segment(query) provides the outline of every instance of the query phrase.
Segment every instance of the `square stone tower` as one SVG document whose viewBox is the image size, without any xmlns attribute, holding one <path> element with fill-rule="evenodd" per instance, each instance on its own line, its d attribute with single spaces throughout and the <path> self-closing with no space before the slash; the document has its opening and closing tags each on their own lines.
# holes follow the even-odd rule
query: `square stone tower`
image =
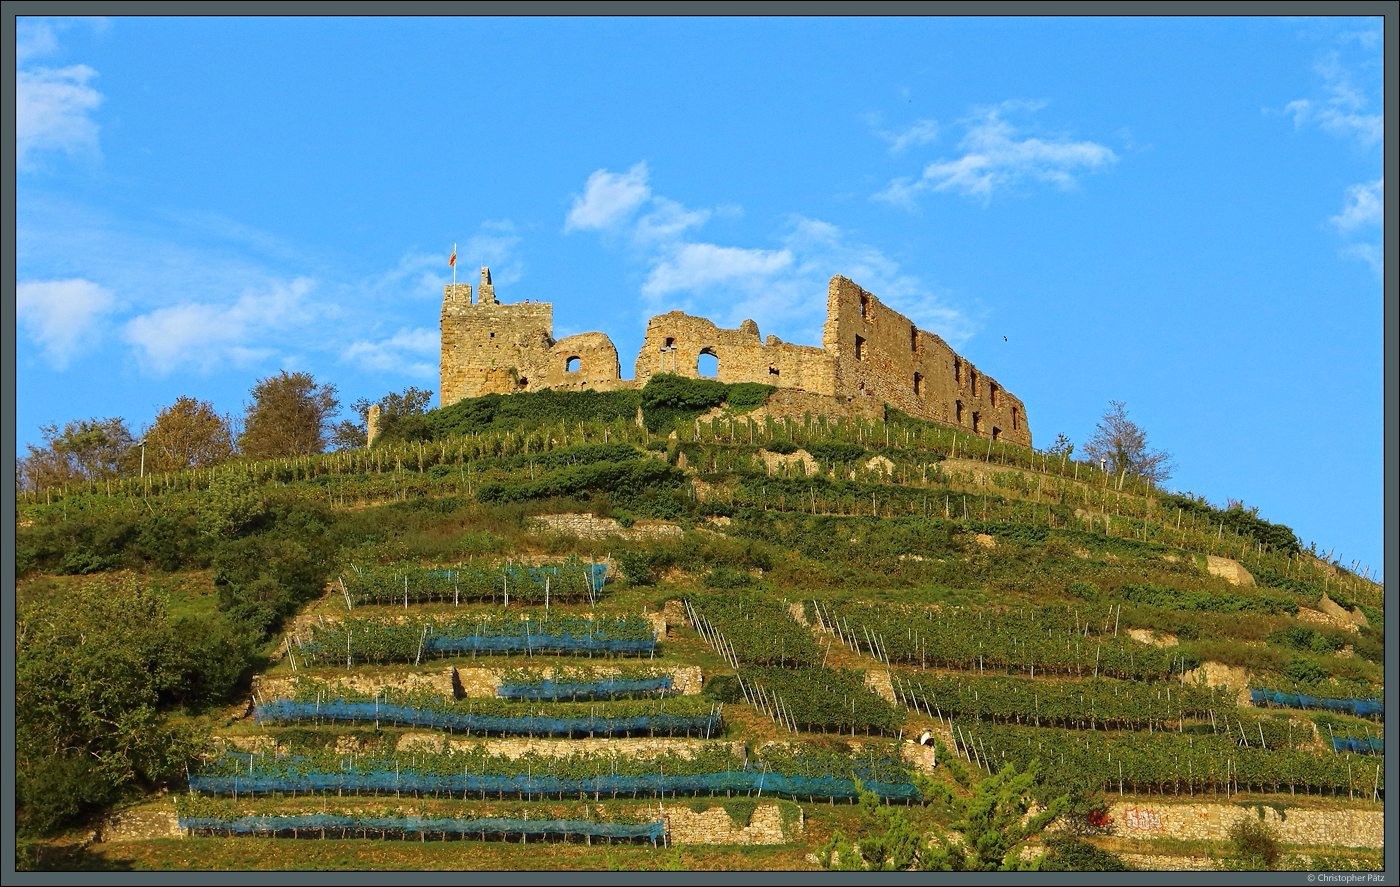
<svg viewBox="0 0 1400 887">
<path fill-rule="evenodd" d="M 504 304 L 497 301 L 489 269 L 482 267 L 478 298 L 474 298 L 470 284 L 445 285 L 441 316 L 440 404 L 446 406 L 465 398 L 491 393 L 508 393 L 532 388 L 532 380 L 543 380 L 548 370 L 552 340 L 552 304 L 540 302 Z"/>
</svg>

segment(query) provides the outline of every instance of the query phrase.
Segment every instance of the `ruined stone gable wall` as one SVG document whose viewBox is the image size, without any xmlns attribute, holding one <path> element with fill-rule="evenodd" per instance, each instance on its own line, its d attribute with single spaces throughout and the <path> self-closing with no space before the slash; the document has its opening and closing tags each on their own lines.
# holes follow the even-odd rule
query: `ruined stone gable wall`
<svg viewBox="0 0 1400 887">
<path fill-rule="evenodd" d="M 717 380 L 725 383 L 757 382 L 787 389 L 800 389 L 828 395 L 834 394 L 835 367 L 831 357 L 821 348 L 784 343 L 772 335 L 764 342 L 755 323 L 748 319 L 737 329 L 722 329 L 709 320 L 675 311 L 653 317 L 648 324 L 645 340 L 636 362 L 634 376 L 640 386 L 655 373 L 671 373 L 694 378 L 700 377 L 698 363 L 702 353 L 714 354 L 718 362 Z"/>
<path fill-rule="evenodd" d="M 828 319 L 824 327 L 823 348 L 835 358 L 837 373 L 836 394 L 865 396 L 884 401 L 913 416 L 947 422 L 989 436 L 1024 446 L 1031 447 L 1031 436 L 1023 402 L 961 357 L 937 335 L 918 329 L 908 318 L 887 306 L 848 279 L 837 276 L 831 280 L 828 296 Z"/>
<path fill-rule="evenodd" d="M 632 380 L 622 380 L 617 350 L 607 335 L 599 332 L 589 332 L 566 337 L 557 341 L 550 352 L 548 369 L 539 378 L 541 386 L 561 390 L 611 390 L 634 387 Z"/>
</svg>

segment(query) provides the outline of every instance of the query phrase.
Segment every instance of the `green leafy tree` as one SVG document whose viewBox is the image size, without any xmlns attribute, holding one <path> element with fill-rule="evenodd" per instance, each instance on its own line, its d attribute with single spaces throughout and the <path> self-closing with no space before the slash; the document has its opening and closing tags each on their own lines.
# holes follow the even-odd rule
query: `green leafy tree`
<svg viewBox="0 0 1400 887">
<path fill-rule="evenodd" d="M 20 608 L 16 624 L 15 739 L 16 795 L 21 831 L 33 834 L 48 832 L 111 802 L 129 788 L 173 777 L 200 743 L 188 729 L 172 725 L 159 710 L 163 695 L 178 687 L 187 694 L 195 689 L 187 670 L 210 656 L 237 656 L 216 640 L 200 636 L 199 625 L 189 624 L 180 629 L 184 657 L 170 656 L 174 638 L 163 599 L 142 580 L 131 576 L 78 586 Z M 227 683 L 214 692 L 227 692 Z"/>
<path fill-rule="evenodd" d="M 1075 448 L 1068 436 L 1061 432 L 1057 436 L 1056 440 L 1046 451 L 1047 455 L 1054 458 L 1067 459 L 1073 452 Z"/>
<path fill-rule="evenodd" d="M 952 816 L 950 834 L 934 834 L 932 842 L 926 842 L 901 808 L 882 806 L 876 794 L 862 791 L 860 801 L 865 824 L 856 842 L 849 842 L 839 830 L 817 854 L 825 867 L 841 870 L 889 870 L 998 871 L 1035 870 L 1045 857 L 1023 858 L 1022 849 L 1068 809 L 1071 798 L 1063 795 L 1029 817 L 1033 802 L 1031 792 L 1036 780 L 1037 763 L 1020 772 L 1009 764 L 997 774 L 978 779 L 973 777 L 941 743 L 935 742 L 939 757 L 958 784 L 958 789 L 919 776 L 915 779 L 926 799 L 944 804 Z"/>
<path fill-rule="evenodd" d="M 284 370 L 278 375 L 259 380 L 252 390 L 253 401 L 247 408 L 244 431 L 239 439 L 239 447 L 245 456 L 255 459 L 271 459 L 322 452 L 325 447 L 331 419 L 339 409 L 335 386 L 328 384 L 318 384 L 309 373 L 289 373 Z"/>
<path fill-rule="evenodd" d="M 1125 473 L 1136 475 L 1156 483 L 1169 479 L 1175 469 L 1170 453 L 1149 448 L 1145 431 L 1127 417 L 1126 403 L 1110 400 L 1110 406 L 1103 415 L 1094 434 L 1084 445 L 1084 454 L 1094 462 L 1105 461 L 1108 472 L 1118 474 Z"/>
<path fill-rule="evenodd" d="M 364 398 L 355 401 L 350 408 L 355 418 L 343 420 L 335 425 L 331 435 L 330 447 L 334 449 L 352 449 L 364 447 L 367 439 L 369 410 L 376 402 L 380 407 L 379 429 L 381 438 L 404 419 L 424 416 L 434 392 L 410 386 L 401 392 L 387 394 L 377 401 Z M 431 437 L 431 430 L 425 421 L 404 423 L 418 437 Z"/>
<path fill-rule="evenodd" d="M 1269 870 L 1275 868 L 1283 854 L 1276 832 L 1263 822 L 1246 817 L 1242 817 L 1229 828 L 1229 836 L 1234 852 L 1233 858 L 1228 862 L 1234 867 L 1249 870 Z"/>
<path fill-rule="evenodd" d="M 208 402 L 189 397 L 181 397 L 158 414 L 153 424 L 145 433 L 145 466 L 147 471 L 174 471 L 192 468 L 202 468 L 221 463 L 233 456 L 233 436 L 228 418 L 220 416 Z"/>
<path fill-rule="evenodd" d="M 41 426 L 44 446 L 28 445 L 29 456 L 17 467 L 17 479 L 22 480 L 24 489 L 41 489 L 68 483 L 109 479 L 136 472 L 140 458 L 135 439 L 122 418 L 95 418 L 67 423 L 60 432 L 57 423 Z"/>
</svg>

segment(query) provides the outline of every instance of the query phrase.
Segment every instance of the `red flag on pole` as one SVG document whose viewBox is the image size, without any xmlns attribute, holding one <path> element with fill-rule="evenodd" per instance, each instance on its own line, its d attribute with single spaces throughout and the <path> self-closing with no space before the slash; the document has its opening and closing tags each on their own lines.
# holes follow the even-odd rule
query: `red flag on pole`
<svg viewBox="0 0 1400 887">
<path fill-rule="evenodd" d="M 449 259 L 449 267 L 455 267 L 456 255 L 455 248 Z"/>
</svg>

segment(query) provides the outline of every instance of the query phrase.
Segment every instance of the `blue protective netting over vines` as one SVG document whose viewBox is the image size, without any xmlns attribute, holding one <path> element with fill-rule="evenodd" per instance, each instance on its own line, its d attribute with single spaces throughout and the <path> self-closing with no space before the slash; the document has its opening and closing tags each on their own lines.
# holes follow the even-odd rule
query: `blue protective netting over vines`
<svg viewBox="0 0 1400 887">
<path fill-rule="evenodd" d="M 1335 752 L 1350 752 L 1362 754 L 1384 754 L 1383 739 L 1377 738 L 1362 739 L 1340 738 L 1334 738 L 1330 741 Z"/>
<path fill-rule="evenodd" d="M 541 820 L 497 818 L 457 819 L 428 819 L 417 817 L 356 817 L 314 814 L 298 816 L 251 816 L 235 819 L 180 817 L 178 822 L 180 829 L 223 834 L 249 834 L 321 829 L 343 833 L 362 831 L 479 836 L 487 834 L 586 836 L 627 839 L 646 839 L 656 843 L 664 841 L 665 831 L 663 822 L 631 824 L 597 822 L 589 820 Z"/>
<path fill-rule="evenodd" d="M 424 653 L 455 652 L 495 652 L 516 651 L 539 652 L 572 652 L 653 653 L 656 646 L 656 637 L 636 639 L 617 639 L 588 635 L 575 637 L 567 630 L 554 634 L 534 634 L 527 623 L 521 623 L 527 628 L 520 634 L 486 636 L 480 635 L 461 636 L 431 635 L 425 638 L 423 646 Z"/>
<path fill-rule="evenodd" d="M 330 791 L 498 793 L 527 796 L 566 793 L 623 794 L 652 794 L 666 792 L 717 794 L 735 791 L 774 795 L 855 798 L 860 794 L 855 780 L 832 777 L 807 777 L 752 770 L 699 774 L 620 776 L 608 774 L 573 779 L 530 775 L 494 776 L 466 773 L 447 775 L 409 770 L 348 770 L 340 772 L 309 772 L 292 776 L 239 775 L 217 776 L 193 773 L 188 780 L 191 790 L 219 793 L 262 793 L 304 791 Z M 860 786 L 882 798 L 916 800 L 921 796 L 911 783 L 886 783 L 862 778 Z"/>
<path fill-rule="evenodd" d="M 1336 699 L 1250 688 L 1251 702 L 1256 706 L 1271 704 L 1280 706 L 1302 708 L 1317 708 L 1332 711 L 1345 712 L 1360 716 L 1369 716 L 1384 717 L 1384 705 L 1382 701 L 1374 699 Z"/>
<path fill-rule="evenodd" d="M 255 706 L 254 715 L 258 723 L 320 719 L 346 721 L 386 721 L 401 724 L 446 728 L 481 733 L 507 733 L 532 735 L 619 734 L 643 730 L 669 733 L 700 733 L 707 737 L 719 729 L 721 721 L 718 713 L 698 716 L 679 716 L 660 712 L 627 717 L 549 717 L 536 715 L 505 717 L 438 711 L 384 703 L 331 700 L 317 703 L 282 699 Z"/>
<path fill-rule="evenodd" d="M 588 698 L 609 695 L 626 695 L 667 690 L 673 686 L 673 676 L 666 676 L 635 679 L 606 678 L 588 683 L 557 682 L 547 679 L 527 684 L 504 684 L 497 688 L 497 696 L 509 698 L 557 700 L 582 696 Z"/>
</svg>

